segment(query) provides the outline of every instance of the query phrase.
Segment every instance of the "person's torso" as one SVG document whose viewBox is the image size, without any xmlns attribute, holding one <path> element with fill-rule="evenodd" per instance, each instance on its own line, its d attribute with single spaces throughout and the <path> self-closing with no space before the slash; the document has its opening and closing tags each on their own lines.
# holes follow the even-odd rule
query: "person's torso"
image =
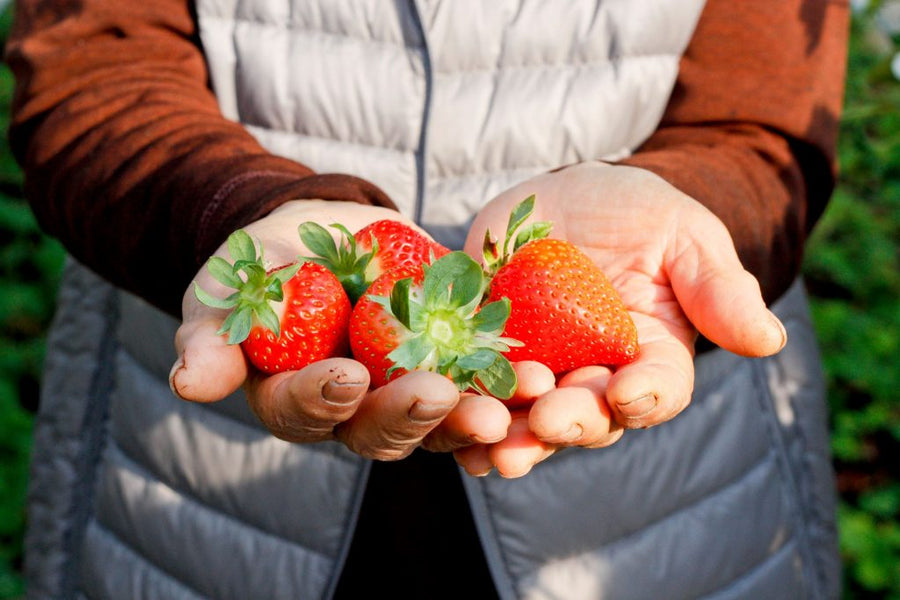
<svg viewBox="0 0 900 600">
<path fill-rule="evenodd" d="M 678 72 L 679 60 L 691 36 L 704 2 L 697 0 L 608 1 L 574 0 L 547 2 L 542 0 L 296 1 L 201 0 L 197 3 L 201 36 L 214 89 L 227 117 L 242 123 L 271 151 L 299 161 L 319 172 L 352 173 L 379 185 L 407 216 L 412 216 L 449 247 L 460 247 L 471 215 L 494 195 L 516 183 L 559 166 L 586 160 L 624 158 L 657 128 Z"/>
</svg>

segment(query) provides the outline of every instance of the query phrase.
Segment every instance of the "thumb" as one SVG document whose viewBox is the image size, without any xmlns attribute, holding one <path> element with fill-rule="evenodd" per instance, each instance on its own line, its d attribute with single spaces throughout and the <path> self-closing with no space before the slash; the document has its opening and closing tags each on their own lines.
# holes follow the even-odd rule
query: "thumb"
<svg viewBox="0 0 900 600">
<path fill-rule="evenodd" d="M 177 330 L 175 338 L 176 351 L 179 357 L 170 371 L 169 380 L 170 387 L 175 395 L 186 400 L 201 402 L 210 402 L 219 400 L 227 396 L 239 388 L 247 377 L 248 371 L 247 364 L 239 345 L 228 345 L 223 335 L 217 334 L 221 319 L 210 316 L 186 321 Z"/>
<path fill-rule="evenodd" d="M 679 243 L 680 249 L 668 267 L 671 286 L 685 314 L 701 334 L 717 345 L 737 354 L 753 357 L 769 356 L 780 351 L 787 341 L 787 334 L 781 321 L 766 307 L 758 282 L 754 276 L 743 268 L 730 235 L 719 219 L 709 212 L 699 218 L 700 227 L 691 227 L 687 244 Z"/>
</svg>

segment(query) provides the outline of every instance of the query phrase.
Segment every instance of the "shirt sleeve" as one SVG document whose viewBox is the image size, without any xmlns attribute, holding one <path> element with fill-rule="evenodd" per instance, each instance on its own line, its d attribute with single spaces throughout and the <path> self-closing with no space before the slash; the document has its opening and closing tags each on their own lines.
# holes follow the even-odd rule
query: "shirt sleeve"
<svg viewBox="0 0 900 600">
<path fill-rule="evenodd" d="M 193 18 L 187 0 L 62 0 L 54 2 L 19 0 L 5 57 L 17 78 L 9 140 L 25 174 L 25 192 L 43 229 L 60 239 L 74 256 L 109 280 L 140 295 L 174 315 L 180 314 L 181 296 L 197 270 L 231 231 L 255 220 L 288 199 L 307 198 L 346 200 L 392 207 L 392 203 L 375 185 L 348 175 L 315 174 L 306 166 L 269 154 L 240 125 L 224 118 L 208 85 L 208 77 Z"/>
<path fill-rule="evenodd" d="M 709 208 L 727 225 L 743 263 L 758 279 L 768 302 L 785 292 L 800 270 L 806 236 L 823 210 L 835 184 L 836 168 L 835 150 L 843 93 L 850 6 L 846 1 L 806 0 L 770 0 L 760 1 L 708 0 L 694 35 L 682 59 L 679 76 L 660 128 L 625 163 L 655 172 Z"/>
</svg>

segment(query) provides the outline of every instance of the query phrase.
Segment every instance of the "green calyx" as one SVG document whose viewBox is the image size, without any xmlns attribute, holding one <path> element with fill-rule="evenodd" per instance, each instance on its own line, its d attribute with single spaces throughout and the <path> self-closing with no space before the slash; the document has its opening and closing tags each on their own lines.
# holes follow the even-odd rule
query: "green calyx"
<svg viewBox="0 0 900 600">
<path fill-rule="evenodd" d="M 356 239 L 348 229 L 339 223 L 330 226 L 340 232 L 340 242 L 336 243 L 331 233 L 316 222 L 304 222 L 297 228 L 300 238 L 313 255 L 304 259 L 325 266 L 338 278 L 354 306 L 372 282 L 366 278 L 366 269 L 379 250 L 377 240 L 372 236 L 372 251 L 364 252 L 358 247 Z"/>
<path fill-rule="evenodd" d="M 490 230 L 486 230 L 483 245 L 484 267 L 488 277 L 492 277 L 509 259 L 519 248 L 533 240 L 547 238 L 552 228 L 552 223 L 547 221 L 539 221 L 531 223 L 523 227 L 526 220 L 533 214 L 535 202 L 535 195 L 531 195 L 517 205 L 510 214 L 504 239 L 502 245 L 494 239 Z"/>
<path fill-rule="evenodd" d="M 511 364 L 502 353 L 521 343 L 501 336 L 510 312 L 510 301 L 506 299 L 481 306 L 487 283 L 482 267 L 464 252 L 451 252 L 430 265 L 425 264 L 421 295 L 413 293 L 411 277 L 396 282 L 389 297 L 379 296 L 369 297 L 398 320 L 409 331 L 406 340 L 387 356 L 395 363 L 393 369 L 430 370 L 450 377 L 461 391 L 472 389 L 502 399 L 510 398 L 517 388 L 517 378 Z"/>
<path fill-rule="evenodd" d="M 281 336 L 279 318 L 270 303 L 284 300 L 283 285 L 295 275 L 303 264 L 296 263 L 269 273 L 266 270 L 261 243 L 257 253 L 257 244 L 244 230 L 237 230 L 228 237 L 227 244 L 228 251 L 234 262 L 230 263 L 221 257 L 211 257 L 207 263 L 207 269 L 215 280 L 236 291 L 224 299 L 214 297 L 195 283 L 194 291 L 198 300 L 209 307 L 231 310 L 217 333 L 228 334 L 227 344 L 238 344 L 246 340 L 254 323 L 258 322 L 271 331 L 277 337 Z"/>
</svg>

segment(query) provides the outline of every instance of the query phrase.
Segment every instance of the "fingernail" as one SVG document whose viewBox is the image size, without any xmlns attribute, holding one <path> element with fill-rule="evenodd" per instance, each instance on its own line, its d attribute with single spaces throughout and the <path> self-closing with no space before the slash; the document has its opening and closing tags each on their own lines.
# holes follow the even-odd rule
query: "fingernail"
<svg viewBox="0 0 900 600">
<path fill-rule="evenodd" d="M 500 471 L 500 475 L 504 478 L 509 479 L 514 479 L 522 477 L 528 474 L 532 469 L 534 465 L 530 465 L 521 469 L 523 470 L 504 472 Z"/>
<path fill-rule="evenodd" d="M 581 438 L 584 432 L 582 426 L 576 423 L 571 426 L 566 432 L 554 438 L 542 438 L 543 441 L 551 443 L 571 443 Z"/>
<path fill-rule="evenodd" d="M 652 393 L 648 393 L 626 402 L 619 402 L 618 406 L 620 410 L 626 417 L 637 418 L 645 416 L 651 412 L 656 408 L 658 401 L 658 397 Z"/>
<path fill-rule="evenodd" d="M 325 402 L 334 405 L 345 405 L 350 404 L 356 401 L 361 397 L 362 389 L 362 382 L 353 381 L 349 382 L 339 382 L 332 380 L 328 380 L 322 387 L 322 397 Z"/>
<path fill-rule="evenodd" d="M 466 469 L 466 473 L 471 476 L 476 477 L 480 477 L 478 478 L 489 476 L 494 467 L 488 466 L 477 470 L 470 470 Z"/>
<path fill-rule="evenodd" d="M 423 423 L 431 422 L 445 417 L 453 407 L 454 403 L 442 403 L 428 402 L 417 400 L 410 408 L 408 412 L 408 416 L 411 421 Z"/>
<path fill-rule="evenodd" d="M 467 438 L 471 443 L 476 444 L 490 444 L 498 442 L 505 438 L 507 434 L 503 433 L 490 437 L 477 434 L 472 434 L 467 436 Z"/>
<path fill-rule="evenodd" d="M 781 342 L 778 350 L 783 349 L 787 342 L 787 334 L 786 329 L 784 325 L 778 317 L 771 313 L 770 312 L 771 317 L 770 318 L 775 326 L 777 327 L 780 332 L 781 336 Z"/>
<path fill-rule="evenodd" d="M 180 370 L 184 367 L 184 359 L 183 355 L 180 355 L 173 365 L 171 369 L 168 377 L 168 381 L 169 387 L 173 394 L 179 398 L 183 398 L 176 388 L 174 380 L 177 373 Z"/>
</svg>

